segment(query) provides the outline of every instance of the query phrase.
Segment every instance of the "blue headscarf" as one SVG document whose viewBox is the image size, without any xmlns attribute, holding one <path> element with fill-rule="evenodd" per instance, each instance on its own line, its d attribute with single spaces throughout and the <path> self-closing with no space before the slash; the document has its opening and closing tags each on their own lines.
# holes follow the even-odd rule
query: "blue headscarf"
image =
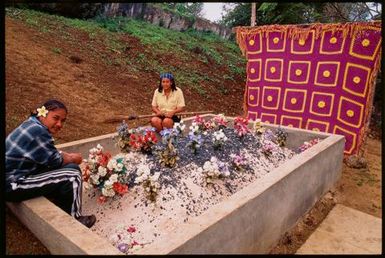
<svg viewBox="0 0 385 258">
<path fill-rule="evenodd" d="M 173 75 L 170 73 L 163 73 L 160 75 L 160 79 L 166 78 L 172 80 L 174 79 Z"/>
</svg>

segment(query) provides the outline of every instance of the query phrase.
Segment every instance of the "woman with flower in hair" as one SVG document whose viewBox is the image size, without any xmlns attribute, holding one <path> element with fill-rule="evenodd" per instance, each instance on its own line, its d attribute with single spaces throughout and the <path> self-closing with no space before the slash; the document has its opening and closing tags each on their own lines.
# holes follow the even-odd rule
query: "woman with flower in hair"
<svg viewBox="0 0 385 258">
<path fill-rule="evenodd" d="M 158 88 L 154 92 L 152 103 L 152 109 L 155 114 L 151 119 L 151 125 L 156 128 L 157 132 L 159 132 L 164 128 L 172 128 L 175 121 L 176 122 L 180 122 L 181 118 L 176 115 L 184 110 L 185 104 L 183 93 L 180 88 L 176 87 L 174 78 L 171 73 L 162 73 L 160 76 L 160 80 Z"/>
<path fill-rule="evenodd" d="M 69 153 L 60 151 L 56 149 L 52 135 L 56 135 L 62 128 L 67 116 L 67 108 L 63 103 L 57 100 L 49 100 L 32 112 L 30 117 L 23 122 L 8 135 L 5 141 L 6 145 L 5 162 L 6 201 L 14 202 L 18 202 L 40 196 L 45 196 L 88 228 L 92 227 L 96 220 L 95 215 L 85 216 L 81 216 L 81 206 L 82 184 L 81 171 L 79 165 L 82 161 L 82 157 L 80 153 Z"/>
</svg>

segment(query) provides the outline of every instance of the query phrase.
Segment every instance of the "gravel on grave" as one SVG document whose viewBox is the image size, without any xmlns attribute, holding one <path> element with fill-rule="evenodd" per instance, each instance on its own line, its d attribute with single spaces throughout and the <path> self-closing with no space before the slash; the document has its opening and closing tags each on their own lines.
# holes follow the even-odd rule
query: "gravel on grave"
<svg viewBox="0 0 385 258">
<path fill-rule="evenodd" d="M 129 191 L 123 197 L 115 197 L 102 204 L 97 203 L 98 194 L 95 189 L 83 189 L 83 215 L 96 214 L 97 221 L 91 230 L 109 241 L 121 251 L 127 254 L 131 254 L 153 242 L 160 236 L 176 229 L 183 223 L 188 222 L 189 218 L 198 216 L 215 204 L 219 203 L 249 184 L 262 177 L 296 154 L 293 150 L 273 144 L 277 147 L 271 156 L 267 157 L 261 151 L 260 137 L 249 134 L 240 139 L 231 128 L 224 128 L 224 132 L 228 139 L 219 151 L 212 148 L 211 134 L 202 135 L 203 143 L 197 154 L 194 154 L 190 148 L 186 147 L 188 137 L 179 138 L 177 145 L 179 159 L 175 168 L 162 167 L 158 161 L 156 154 L 146 155 L 139 152 L 131 152 L 129 156 L 131 167 L 132 179 L 129 185 Z M 140 163 L 150 165 L 152 174 L 157 171 L 161 172 L 159 179 L 161 187 L 155 203 L 150 202 L 146 197 L 142 186 L 134 184 L 134 177 L 136 169 Z M 204 187 L 202 174 L 196 170 L 213 156 L 223 162 L 227 162 L 230 172 L 230 176 L 216 180 L 213 184 Z M 231 163 L 230 154 L 238 154 L 242 153 L 247 159 L 249 165 L 242 171 L 236 170 Z"/>
</svg>

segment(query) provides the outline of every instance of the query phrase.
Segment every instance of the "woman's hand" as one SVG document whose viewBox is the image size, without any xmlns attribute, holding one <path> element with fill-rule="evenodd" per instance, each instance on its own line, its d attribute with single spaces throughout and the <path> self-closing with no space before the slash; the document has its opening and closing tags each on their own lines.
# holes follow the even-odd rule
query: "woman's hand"
<svg viewBox="0 0 385 258">
<path fill-rule="evenodd" d="M 171 111 L 169 113 L 168 111 L 165 115 L 166 117 L 171 118 L 173 117 L 175 113 Z"/>
<path fill-rule="evenodd" d="M 63 159 L 63 163 L 64 165 L 69 163 L 73 163 L 80 164 L 82 163 L 82 157 L 81 153 L 73 153 L 61 152 Z"/>
</svg>

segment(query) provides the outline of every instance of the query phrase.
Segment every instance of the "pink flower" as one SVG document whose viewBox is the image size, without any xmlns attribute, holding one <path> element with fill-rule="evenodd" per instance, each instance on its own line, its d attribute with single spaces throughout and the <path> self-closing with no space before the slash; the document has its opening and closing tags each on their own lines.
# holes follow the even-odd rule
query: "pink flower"
<svg viewBox="0 0 385 258">
<path fill-rule="evenodd" d="M 127 231 L 130 233 L 132 233 L 136 232 L 136 228 L 132 226 L 128 227 Z M 137 245 L 139 243 L 137 243 L 134 241 Z"/>
</svg>

